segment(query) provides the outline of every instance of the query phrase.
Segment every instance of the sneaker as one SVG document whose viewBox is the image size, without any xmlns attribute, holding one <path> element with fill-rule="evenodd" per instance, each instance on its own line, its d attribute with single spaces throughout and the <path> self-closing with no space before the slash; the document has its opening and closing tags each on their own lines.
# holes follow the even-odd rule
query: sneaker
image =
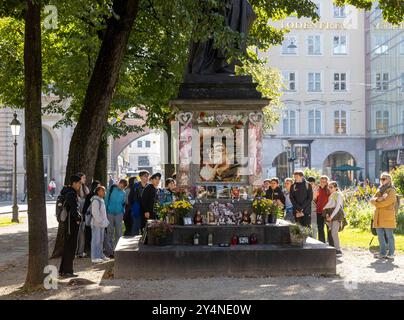
<svg viewBox="0 0 404 320">
<path fill-rule="evenodd" d="M 94 259 L 93 258 L 92 263 L 102 263 L 105 261 L 102 259 Z"/>
<path fill-rule="evenodd" d="M 374 258 L 379 259 L 384 259 L 388 256 L 384 255 L 383 255 L 379 253 L 377 254 L 376 255 L 375 253 Z"/>
<path fill-rule="evenodd" d="M 105 256 L 101 259 L 104 261 L 110 261 L 111 259 Z"/>
<path fill-rule="evenodd" d="M 342 257 L 342 253 L 341 250 L 336 250 L 336 257 Z"/>
<path fill-rule="evenodd" d="M 63 278 L 73 278 L 78 277 L 78 275 L 73 273 L 59 273 L 59 276 Z"/>
<path fill-rule="evenodd" d="M 394 255 L 386 255 L 385 258 L 386 259 L 390 260 L 394 260 Z"/>
</svg>

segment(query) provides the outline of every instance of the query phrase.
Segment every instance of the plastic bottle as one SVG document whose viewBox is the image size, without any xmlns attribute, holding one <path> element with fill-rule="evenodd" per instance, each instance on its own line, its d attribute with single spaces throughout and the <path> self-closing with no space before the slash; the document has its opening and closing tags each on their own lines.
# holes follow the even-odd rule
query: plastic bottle
<svg viewBox="0 0 404 320">
<path fill-rule="evenodd" d="M 210 233 L 208 235 L 208 246 L 213 246 L 213 235 L 214 234 Z"/>
</svg>

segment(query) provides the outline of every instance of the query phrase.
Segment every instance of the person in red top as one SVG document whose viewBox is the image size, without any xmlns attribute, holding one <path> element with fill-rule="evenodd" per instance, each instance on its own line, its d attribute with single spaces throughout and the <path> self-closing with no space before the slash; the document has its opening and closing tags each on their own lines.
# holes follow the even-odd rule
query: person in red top
<svg viewBox="0 0 404 320">
<path fill-rule="evenodd" d="M 325 239 L 324 226 L 325 223 L 324 218 L 322 215 L 323 209 L 326 204 L 327 204 L 330 192 L 329 193 L 328 186 L 329 178 L 326 176 L 321 176 L 320 180 L 320 184 L 313 196 L 313 198 L 316 203 L 317 220 L 318 234 L 318 240 L 324 243 L 325 243 Z M 331 239 L 328 235 L 328 240 L 331 241 Z"/>
</svg>

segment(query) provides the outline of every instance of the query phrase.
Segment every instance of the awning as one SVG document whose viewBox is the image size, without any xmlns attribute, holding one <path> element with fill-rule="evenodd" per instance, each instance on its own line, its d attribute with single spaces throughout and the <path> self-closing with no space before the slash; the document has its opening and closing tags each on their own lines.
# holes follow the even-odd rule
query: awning
<svg viewBox="0 0 404 320">
<path fill-rule="evenodd" d="M 340 165 L 342 166 L 335 167 L 330 170 L 334 171 L 359 171 L 363 169 L 364 168 L 359 167 L 346 164 L 344 165 Z"/>
</svg>

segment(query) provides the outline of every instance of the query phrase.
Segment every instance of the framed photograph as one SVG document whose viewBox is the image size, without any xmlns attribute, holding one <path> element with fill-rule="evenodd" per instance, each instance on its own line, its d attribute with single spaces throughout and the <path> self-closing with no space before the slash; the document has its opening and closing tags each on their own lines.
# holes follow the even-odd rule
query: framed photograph
<svg viewBox="0 0 404 320">
<path fill-rule="evenodd" d="M 184 225 L 192 225 L 193 223 L 192 218 L 190 217 L 185 217 L 183 218 L 184 220 Z"/>
<path fill-rule="evenodd" d="M 218 186 L 217 189 L 217 193 L 218 199 L 229 199 L 230 197 L 230 187 L 228 186 Z"/>
<path fill-rule="evenodd" d="M 239 236 L 238 239 L 238 244 L 243 245 L 248 245 L 249 243 L 249 237 L 245 236 Z"/>
<path fill-rule="evenodd" d="M 207 189 L 207 199 L 217 199 L 217 187 L 215 186 L 208 186 Z"/>
</svg>

